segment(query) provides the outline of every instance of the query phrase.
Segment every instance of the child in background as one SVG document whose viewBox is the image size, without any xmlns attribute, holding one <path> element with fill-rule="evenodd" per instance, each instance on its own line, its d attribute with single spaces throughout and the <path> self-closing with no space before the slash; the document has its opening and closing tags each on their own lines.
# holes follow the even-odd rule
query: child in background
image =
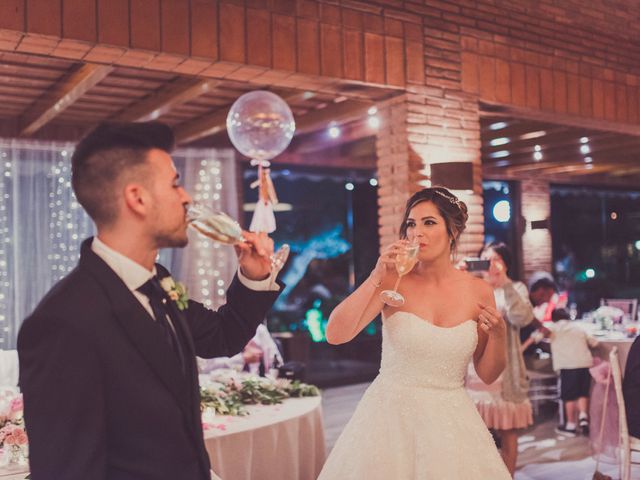
<svg viewBox="0 0 640 480">
<path fill-rule="evenodd" d="M 589 335 L 579 326 L 570 320 L 570 315 L 566 309 L 560 308 L 553 311 L 551 316 L 552 322 L 545 324 L 545 335 L 550 337 L 553 368 L 560 373 L 560 394 L 565 406 L 565 425 L 560 426 L 555 430 L 559 433 L 571 436 L 575 436 L 578 427 L 583 434 L 588 434 L 589 428 L 588 407 L 591 377 L 588 369 L 593 365 L 593 359 L 590 349 L 598 345 L 598 341 Z"/>
</svg>

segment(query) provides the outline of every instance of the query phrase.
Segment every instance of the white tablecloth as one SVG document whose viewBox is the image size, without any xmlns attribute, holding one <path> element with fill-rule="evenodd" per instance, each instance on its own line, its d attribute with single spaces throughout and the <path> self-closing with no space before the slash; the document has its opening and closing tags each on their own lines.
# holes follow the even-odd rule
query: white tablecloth
<svg viewBox="0 0 640 480">
<path fill-rule="evenodd" d="M 216 416 L 205 427 L 205 441 L 214 471 L 224 480 L 315 480 L 321 469 L 325 459 L 325 444 L 321 404 L 321 396 L 296 399 L 288 399 L 283 404 L 270 406 L 249 406 L 250 415 L 242 417 Z M 25 467 L 4 468 L 0 466 L 0 480 L 23 480 L 27 474 Z"/>
<path fill-rule="evenodd" d="M 9 467 L 5 466 L 6 467 L 0 467 L 0 480 L 24 480 L 28 473 L 28 466 L 13 466 Z"/>
<path fill-rule="evenodd" d="M 594 355 L 608 361 L 609 354 L 613 347 L 618 347 L 620 366 L 623 374 L 630 349 L 635 338 L 628 338 L 625 332 L 617 331 L 602 331 L 599 326 L 590 322 L 580 321 L 579 325 L 592 336 L 598 340 L 599 344 L 593 351 Z"/>
<path fill-rule="evenodd" d="M 252 406 L 248 408 L 251 414 L 245 417 L 235 417 L 219 416 L 209 423 L 209 427 L 205 430 L 205 441 L 214 471 L 224 480 L 316 480 L 325 459 L 325 445 L 320 396 L 299 399 L 289 399 L 280 405 L 270 406 Z"/>
<path fill-rule="evenodd" d="M 5 386 L 18 386 L 18 355 L 17 350 L 0 350 L 0 385 Z"/>
</svg>

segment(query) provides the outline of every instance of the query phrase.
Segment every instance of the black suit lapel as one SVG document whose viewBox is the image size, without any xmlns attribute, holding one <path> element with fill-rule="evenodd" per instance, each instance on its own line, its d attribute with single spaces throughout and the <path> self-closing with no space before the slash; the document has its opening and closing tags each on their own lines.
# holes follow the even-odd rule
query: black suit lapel
<svg viewBox="0 0 640 480">
<path fill-rule="evenodd" d="M 186 375 L 193 388 L 190 389 L 193 398 L 190 399 L 192 406 L 192 411 L 196 424 L 200 425 L 200 399 L 198 373 L 194 342 L 187 321 L 188 310 L 179 310 L 175 302 L 169 301 L 167 305 L 170 311 L 170 315 L 175 327 L 178 338 L 182 345 L 186 364 Z M 161 264 L 156 264 L 156 268 L 160 279 L 171 276 L 170 274 Z M 203 433 L 195 431 L 194 435 L 200 435 Z"/>
<path fill-rule="evenodd" d="M 173 395 L 183 412 L 190 418 L 192 417 L 190 405 L 190 383 L 182 372 L 178 361 L 148 313 L 132 293 L 112 269 L 90 249 L 92 238 L 83 242 L 79 266 L 90 271 L 93 275 L 104 288 L 105 293 L 114 309 L 115 317 L 135 347 L 150 366 L 160 380 Z"/>
</svg>

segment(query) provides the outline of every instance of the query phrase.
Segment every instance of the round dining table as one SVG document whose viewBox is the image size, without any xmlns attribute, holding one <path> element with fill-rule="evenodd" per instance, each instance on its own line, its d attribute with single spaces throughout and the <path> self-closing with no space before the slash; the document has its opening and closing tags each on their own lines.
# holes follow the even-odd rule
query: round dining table
<svg viewBox="0 0 640 480">
<path fill-rule="evenodd" d="M 618 350 L 619 362 L 623 375 L 627 359 L 631 346 L 636 336 L 630 337 L 623 331 L 611 330 L 603 330 L 596 324 L 584 320 L 579 322 L 579 324 L 589 335 L 598 340 L 598 346 L 593 349 L 593 354 L 603 360 L 609 360 L 609 354 L 615 346 Z"/>
<path fill-rule="evenodd" d="M 29 473 L 28 466 L 24 465 L 7 465 L 3 466 L 0 466 L 0 480 L 23 480 L 27 477 Z"/>
<path fill-rule="evenodd" d="M 321 396 L 313 397 L 287 399 L 282 404 L 266 406 L 261 405 L 247 406 L 248 416 L 209 416 L 204 419 L 203 424 L 206 448 L 209 454 L 213 470 L 223 480 L 315 480 L 319 474 L 325 459 L 325 444 L 321 402 Z M 24 480 L 28 473 L 27 466 L 0 466 L 0 480 Z"/>
<path fill-rule="evenodd" d="M 315 480 L 319 474 L 325 459 L 325 444 L 321 402 L 321 396 L 314 397 L 286 399 L 282 404 L 269 406 L 257 405 L 248 407 L 249 416 L 216 416 L 208 419 L 203 423 L 205 430 L 205 444 L 210 457 L 213 470 L 223 480 Z"/>
</svg>

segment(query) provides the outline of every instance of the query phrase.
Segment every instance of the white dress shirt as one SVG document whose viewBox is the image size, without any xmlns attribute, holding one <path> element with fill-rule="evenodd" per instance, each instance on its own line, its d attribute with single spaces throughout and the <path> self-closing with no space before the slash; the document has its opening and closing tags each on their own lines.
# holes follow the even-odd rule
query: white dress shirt
<svg viewBox="0 0 640 480">
<path fill-rule="evenodd" d="M 552 331 L 550 339 L 553 369 L 557 371 L 563 369 L 592 368 L 593 360 L 590 348 L 598 345 L 598 341 L 586 333 L 581 327 L 569 320 L 560 320 L 553 323 L 546 322 L 545 327 Z"/>
<path fill-rule="evenodd" d="M 91 247 L 92 251 L 102 259 L 118 276 L 150 315 L 153 319 L 154 317 L 148 297 L 137 290 L 140 287 L 151 278 L 157 274 L 155 265 L 151 271 L 124 255 L 109 247 L 97 237 L 94 237 Z M 256 291 L 279 290 L 279 285 L 272 286 L 269 279 L 257 281 L 249 279 L 241 273 L 238 268 L 238 276 L 241 283 L 248 288 Z"/>
</svg>

